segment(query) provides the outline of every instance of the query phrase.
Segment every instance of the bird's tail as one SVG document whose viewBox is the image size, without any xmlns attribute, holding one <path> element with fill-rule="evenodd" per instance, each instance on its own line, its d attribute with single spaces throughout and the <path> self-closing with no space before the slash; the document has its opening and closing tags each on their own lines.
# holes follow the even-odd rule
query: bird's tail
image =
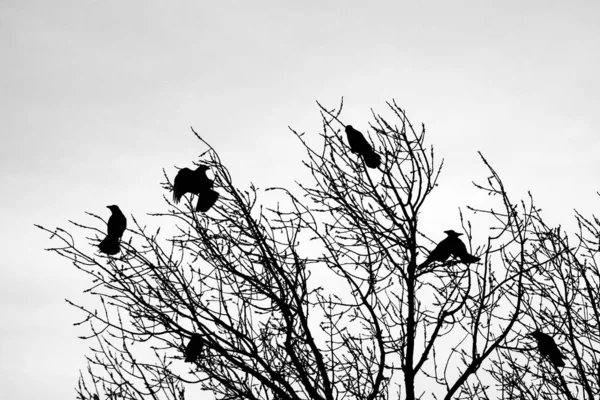
<svg viewBox="0 0 600 400">
<path fill-rule="evenodd" d="M 363 157 L 366 165 L 370 168 L 376 168 L 380 165 L 381 161 L 381 157 L 374 151 L 370 150 L 372 151 L 366 152 L 363 155 Z"/>
<path fill-rule="evenodd" d="M 109 255 L 115 255 L 119 253 L 120 249 L 119 238 L 108 235 L 105 238 L 98 246 L 101 252 L 102 252 Z"/>
<path fill-rule="evenodd" d="M 219 197 L 219 193 L 211 189 L 207 189 L 209 190 L 204 191 L 199 195 L 197 204 L 196 209 L 197 212 L 207 212 L 216 202 Z"/>
<path fill-rule="evenodd" d="M 174 188 L 173 193 L 173 200 L 174 204 L 178 204 L 182 195 L 176 191 Z"/>
<path fill-rule="evenodd" d="M 562 354 L 558 354 L 551 357 L 550 356 L 550 360 L 555 366 L 560 367 L 564 367 L 565 365 L 563 358 L 567 359 Z"/>
<path fill-rule="evenodd" d="M 477 257 L 467 253 L 468 254 L 465 254 L 461 257 L 460 258 L 462 263 L 468 264 L 478 262 L 480 259 L 480 257 Z"/>
</svg>

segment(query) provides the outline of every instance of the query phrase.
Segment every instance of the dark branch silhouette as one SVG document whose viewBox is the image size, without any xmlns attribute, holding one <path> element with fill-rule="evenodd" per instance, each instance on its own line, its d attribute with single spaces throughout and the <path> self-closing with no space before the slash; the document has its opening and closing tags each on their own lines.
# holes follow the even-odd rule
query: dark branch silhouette
<svg viewBox="0 0 600 400">
<path fill-rule="evenodd" d="M 126 228 L 127 224 L 126 218 L 117 205 L 111 205 L 106 207 L 111 210 L 111 215 L 109 218 L 107 225 L 107 235 L 98 246 L 101 252 L 110 255 L 117 255 L 120 251 L 120 240 Z"/>
<path fill-rule="evenodd" d="M 182 168 L 177 174 L 174 180 L 173 187 L 173 200 L 177 205 L 183 195 L 187 193 L 194 194 L 198 196 L 196 211 L 201 212 L 207 212 L 215 203 L 220 195 L 212 189 L 214 182 L 205 174 L 209 167 L 205 165 L 201 165 L 194 171 L 187 168 Z"/>
</svg>

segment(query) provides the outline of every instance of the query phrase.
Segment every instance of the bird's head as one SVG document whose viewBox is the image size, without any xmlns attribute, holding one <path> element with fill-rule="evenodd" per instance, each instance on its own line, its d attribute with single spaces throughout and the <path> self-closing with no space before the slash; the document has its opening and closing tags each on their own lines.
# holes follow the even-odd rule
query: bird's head
<svg viewBox="0 0 600 400">
<path fill-rule="evenodd" d="M 115 211 L 119 210 L 119 207 L 116 205 L 107 205 L 109 206 L 105 206 L 109 209 L 114 212 Z"/>
<path fill-rule="evenodd" d="M 458 237 L 462 235 L 462 233 L 458 233 L 452 230 L 445 230 L 447 231 L 443 231 L 450 237 Z"/>
<path fill-rule="evenodd" d="M 353 131 L 355 129 L 351 126 L 353 125 L 346 125 L 345 128 L 345 132 Z"/>
<path fill-rule="evenodd" d="M 543 335 L 541 331 L 538 329 L 537 329 L 527 334 L 527 336 L 531 336 L 537 339 L 538 338 L 542 335 Z"/>
<path fill-rule="evenodd" d="M 209 166 L 205 165 L 200 165 L 196 170 L 196 172 L 205 172 L 209 170 L 210 168 Z"/>
<path fill-rule="evenodd" d="M 191 340 L 197 341 L 201 341 L 203 339 L 202 335 L 201 335 L 197 333 L 192 333 L 191 338 Z"/>
</svg>

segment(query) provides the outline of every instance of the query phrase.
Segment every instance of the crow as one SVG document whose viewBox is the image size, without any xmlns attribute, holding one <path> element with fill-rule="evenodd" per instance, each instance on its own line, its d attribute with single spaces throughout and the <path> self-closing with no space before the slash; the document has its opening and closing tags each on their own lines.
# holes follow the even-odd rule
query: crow
<svg viewBox="0 0 600 400">
<path fill-rule="evenodd" d="M 358 154 L 363 157 L 366 165 L 370 168 L 376 168 L 380 165 L 381 161 L 381 157 L 375 152 L 369 142 L 365 138 L 361 132 L 355 129 L 350 125 L 345 126 L 345 132 L 346 132 L 351 151 Z"/>
<path fill-rule="evenodd" d="M 203 346 L 203 340 L 201 335 L 197 333 L 193 333 L 189 342 L 185 350 L 185 362 L 192 362 L 196 361 L 200 354 L 202 350 Z"/>
<path fill-rule="evenodd" d="M 563 367 L 566 365 L 562 359 L 567 359 L 561 352 L 552 337 L 548 335 L 543 333 L 538 329 L 535 330 L 527 335 L 535 338 L 538 344 L 538 349 L 541 354 L 549 359 L 555 367 Z"/>
<path fill-rule="evenodd" d="M 126 228 L 127 222 L 126 218 L 117 205 L 106 206 L 111 210 L 111 215 L 109 218 L 107 225 L 107 235 L 98 246 L 101 252 L 110 255 L 117 255 L 120 251 L 120 240 Z"/>
<path fill-rule="evenodd" d="M 465 245 L 459 237 L 463 234 L 450 230 L 446 230 L 447 237 L 438 244 L 430 253 L 425 262 L 418 267 L 422 268 L 435 261 L 440 262 L 445 262 L 451 255 L 457 258 L 463 263 L 468 264 L 476 262 L 481 259 L 468 253 Z"/>
<path fill-rule="evenodd" d="M 205 174 L 209 167 L 205 165 L 201 165 L 194 171 L 187 168 L 182 168 L 177 174 L 174 180 L 173 189 L 173 200 L 177 205 L 184 194 L 189 193 L 197 195 L 198 199 L 195 211 L 206 212 L 215 204 L 220 194 L 212 189 L 214 182 Z"/>
</svg>

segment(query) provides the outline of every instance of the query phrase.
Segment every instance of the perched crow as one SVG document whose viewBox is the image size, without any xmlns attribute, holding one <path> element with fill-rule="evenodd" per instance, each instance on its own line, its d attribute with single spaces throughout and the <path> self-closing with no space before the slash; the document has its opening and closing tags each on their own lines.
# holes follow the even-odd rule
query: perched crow
<svg viewBox="0 0 600 400">
<path fill-rule="evenodd" d="M 187 168 L 182 168 L 177 174 L 174 180 L 173 189 L 173 199 L 176 204 L 178 203 L 183 195 L 187 193 L 194 194 L 198 196 L 196 211 L 205 212 L 209 210 L 214 205 L 220 195 L 212 189 L 214 182 L 205 174 L 209 167 L 205 165 L 201 165 L 194 171 Z"/>
<path fill-rule="evenodd" d="M 481 259 L 468 253 L 465 245 L 459 237 L 463 234 L 450 230 L 445 231 L 447 237 L 439 243 L 431 252 L 424 263 L 419 266 L 420 269 L 435 261 L 440 262 L 445 262 L 451 255 L 457 258 L 463 263 L 468 264 L 479 261 Z"/>
<path fill-rule="evenodd" d="M 369 142 L 365 138 L 361 132 L 355 129 L 350 125 L 345 126 L 345 132 L 346 132 L 351 151 L 358 154 L 363 157 L 366 165 L 370 168 L 376 168 L 380 165 L 381 161 L 380 157 L 373 149 Z"/>
<path fill-rule="evenodd" d="M 193 333 L 191 338 L 185 350 L 185 362 L 192 362 L 196 361 L 200 354 L 202 350 L 203 346 L 203 340 L 201 335 L 197 333 Z"/>
<path fill-rule="evenodd" d="M 528 335 L 534 337 L 537 341 L 538 345 L 538 349 L 543 356 L 548 357 L 554 366 L 559 367 L 563 367 L 566 365 L 562 359 L 567 359 L 561 352 L 552 337 L 548 335 L 543 333 L 538 329 L 528 334 Z"/>
<path fill-rule="evenodd" d="M 107 224 L 107 235 L 103 241 L 98 246 L 101 252 L 111 255 L 114 255 L 120 252 L 120 240 L 126 228 L 127 222 L 126 218 L 117 205 L 111 205 L 106 207 L 112 212 Z"/>
</svg>

